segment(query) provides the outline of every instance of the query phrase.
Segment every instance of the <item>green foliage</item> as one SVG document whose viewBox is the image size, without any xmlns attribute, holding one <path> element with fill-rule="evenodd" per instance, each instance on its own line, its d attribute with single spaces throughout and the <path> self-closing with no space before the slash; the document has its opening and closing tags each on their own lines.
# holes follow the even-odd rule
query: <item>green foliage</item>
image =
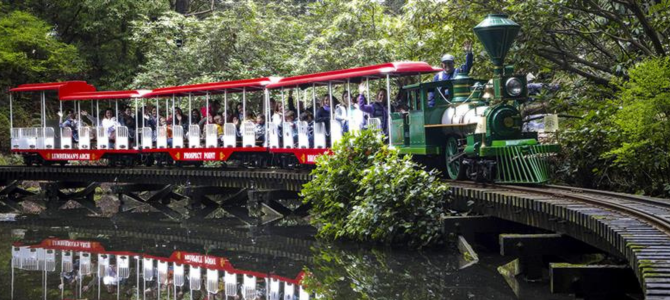
<svg viewBox="0 0 670 300">
<path fill-rule="evenodd" d="M 134 32 L 133 39 L 144 51 L 146 58 L 134 80 L 133 87 L 149 87 L 261 77 L 290 74 L 294 67 L 292 58 L 300 53 L 300 43 L 305 24 L 296 23 L 297 6 L 288 1 L 270 2 L 261 5 L 251 1 L 240 3 L 203 19 L 199 19 L 171 12 L 165 13 L 155 20 L 144 18 L 133 23 Z M 176 44 L 177 39 L 182 42 L 181 47 Z"/>
<path fill-rule="evenodd" d="M 360 190 L 363 194 L 356 197 L 357 205 L 352 208 L 345 227 L 347 235 L 358 240 L 365 240 L 378 241 L 388 244 L 398 241 L 407 241 L 416 246 L 423 246 L 436 243 L 441 235 L 442 218 L 445 212 L 444 208 L 448 186 L 440 181 L 434 172 L 427 172 L 412 161 L 410 156 L 399 157 L 398 151 L 380 152 L 375 156 L 373 166 L 363 171 L 364 175 L 360 182 Z"/>
<path fill-rule="evenodd" d="M 322 155 L 317 160 L 317 167 L 312 173 L 314 179 L 303 187 L 302 194 L 305 201 L 312 204 L 312 223 L 318 227 L 320 237 L 331 239 L 346 238 L 361 241 L 370 241 L 388 244 L 404 241 L 417 248 L 437 243 L 441 235 L 441 222 L 445 212 L 447 185 L 439 181 L 435 173 L 426 171 L 408 156 L 400 157 L 397 150 L 389 149 L 374 131 L 363 131 L 357 135 L 346 134 L 341 141 L 332 149 L 334 155 Z"/>
<path fill-rule="evenodd" d="M 46 21 L 54 27 L 53 34 L 63 41 L 76 47 L 79 51 L 81 60 L 85 62 L 86 73 L 78 79 L 90 82 L 100 89 L 106 90 L 123 89 L 131 82 L 137 71 L 137 66 L 144 61 L 144 50 L 131 40 L 133 33 L 131 23 L 141 18 L 155 18 L 169 9 L 169 2 L 162 0 L 145 0 L 141 1 L 131 0 L 100 1 L 88 0 L 59 0 L 51 1 L 27 0 L 14 4 L 15 8 L 28 11 Z"/>
<path fill-rule="evenodd" d="M 385 147 L 383 141 L 371 131 L 361 131 L 359 135 L 346 134 L 340 142 L 334 146 L 332 155 L 322 155 L 317 158 L 317 167 L 312 171 L 313 179 L 303 187 L 301 194 L 305 202 L 312 203 L 313 223 L 319 227 L 319 236 L 327 238 L 339 238 L 345 234 L 344 228 L 349 214 L 356 202 L 356 198 L 359 192 L 359 182 L 364 176 L 363 171 L 371 167 L 376 153 Z"/>
<path fill-rule="evenodd" d="M 60 79 L 80 71 L 82 67 L 82 63 L 78 56 L 77 50 L 74 46 L 66 44 L 56 39 L 51 26 L 27 12 L 19 11 L 14 11 L 7 13 L 0 12 L 0 63 L 0 87 L 6 87 L 23 83 Z"/>
<path fill-rule="evenodd" d="M 0 154 L 0 165 L 6 166 L 9 165 L 23 165 L 23 159 L 21 156 L 17 155 L 4 155 Z"/>
<path fill-rule="evenodd" d="M 670 123 L 668 119 L 670 115 L 670 59 L 666 57 L 650 59 L 640 64 L 630 71 L 630 80 L 626 82 L 619 82 L 621 91 L 617 96 L 622 107 L 612 116 L 612 122 L 617 131 L 609 136 L 609 141 L 614 147 L 603 155 L 607 158 L 612 158 L 614 167 L 625 170 L 632 176 L 638 186 L 647 193 L 658 193 L 664 191 L 666 196 L 670 196 L 670 142 Z"/>
<path fill-rule="evenodd" d="M 670 124 L 667 117 L 670 113 L 670 58 L 653 58 L 640 63 L 630 70 L 630 80 L 626 81 L 619 80 L 614 83 L 620 87 L 615 99 L 592 104 L 583 119 L 570 124 L 571 128 L 563 136 L 563 143 L 567 152 L 565 167 L 570 179 L 578 183 L 588 183 L 593 187 L 614 189 L 651 195 L 670 196 L 670 143 Z"/>
</svg>

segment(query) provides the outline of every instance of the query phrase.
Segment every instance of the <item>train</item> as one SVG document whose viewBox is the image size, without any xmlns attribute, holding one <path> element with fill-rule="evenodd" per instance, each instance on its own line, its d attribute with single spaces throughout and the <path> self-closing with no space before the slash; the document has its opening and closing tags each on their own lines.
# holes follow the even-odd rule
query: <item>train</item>
<svg viewBox="0 0 670 300">
<path fill-rule="evenodd" d="M 297 299 L 306 300 L 315 297 L 303 287 L 304 271 L 300 270 L 295 276 L 287 277 L 275 274 L 273 270 L 248 270 L 237 268 L 225 257 L 186 251 L 174 251 L 168 257 L 123 249 L 109 250 L 101 242 L 92 240 L 75 240 L 48 238 L 36 244 L 14 243 L 11 248 L 11 293 L 13 298 L 15 281 L 14 274 L 42 273 L 45 279 L 42 281 L 45 294 L 49 288 L 46 279 L 49 275 L 60 277 L 58 288 L 62 299 L 68 289 L 68 294 L 77 295 L 81 298 L 87 293 L 81 286 L 87 286 L 86 282 L 98 280 L 96 288 L 99 298 L 101 289 L 115 290 L 118 295 L 124 293 L 128 295 L 135 294 L 136 299 L 146 298 L 147 288 L 156 295 L 158 290 L 167 291 L 168 299 L 171 292 L 177 298 L 177 291 L 185 294 L 189 293 L 192 300 L 194 291 L 202 295 L 222 294 L 228 297 L 242 297 L 246 299 L 254 299 L 260 294 L 259 287 L 273 299 L 278 299 L 282 294 L 288 299 Z"/>
<path fill-rule="evenodd" d="M 525 76 L 514 73 L 513 65 L 504 65 L 505 57 L 521 27 L 503 15 L 491 14 L 473 29 L 494 64 L 493 78 L 475 79 L 463 74 L 450 80 L 423 82 L 420 76 L 443 71 L 424 62 L 396 62 L 289 77 L 270 77 L 167 87 L 150 90 L 100 91 L 84 81 L 26 84 L 10 89 L 10 114 L 11 152 L 22 156 L 26 165 L 76 164 L 82 161 L 106 161 L 109 166 L 197 166 L 213 161 L 224 162 L 223 166 L 235 163 L 254 167 L 309 168 L 315 164 L 317 155 L 329 155 L 332 146 L 340 140 L 345 131 L 354 132 L 362 127 L 352 126 L 355 114 L 363 115 L 361 123 L 366 128 L 385 132 L 388 145 L 442 170 L 448 178 L 507 183 L 545 183 L 549 178 L 550 158 L 559 151 L 559 145 L 539 142 L 537 132 L 523 132 L 520 106 L 529 101 Z M 39 127 L 14 127 L 12 109 L 13 94 L 25 92 L 40 93 L 41 123 Z M 367 115 L 361 113 L 350 90 L 357 84 L 370 105 L 370 81 L 389 91 L 378 100 L 386 110 L 383 114 Z M 407 111 L 394 110 L 391 98 L 391 80 L 401 77 L 419 77 L 419 82 L 398 88 L 400 103 Z M 58 122 L 77 125 L 54 128 L 55 119 L 48 120 L 46 92 L 56 92 L 60 108 Z M 428 95 L 445 89 L 450 91 L 445 97 L 437 98 L 434 106 L 428 104 Z M 235 116 L 227 111 L 233 95 L 239 102 Z M 260 108 L 260 114 L 254 118 L 248 115 L 251 106 Z M 328 91 L 322 98 L 322 105 L 317 112 L 317 93 Z M 337 88 L 344 90 L 339 105 L 334 93 Z M 107 109 L 100 115 L 100 104 L 114 105 L 115 109 Z M 338 114 L 337 107 L 346 107 L 344 121 Z M 224 103 L 222 115 L 209 119 L 220 107 Z M 193 109 L 194 101 L 203 105 L 202 110 Z M 178 114 L 188 104 L 188 116 Z M 92 116 L 84 109 L 89 103 Z M 119 111 L 119 100 L 123 106 L 124 113 Z M 90 124 L 86 124 L 82 117 L 90 119 Z M 199 116 L 204 116 L 204 122 L 198 122 Z M 326 118 L 312 119 L 319 114 Z M 153 120 L 154 124 L 147 124 L 147 119 Z"/>
</svg>

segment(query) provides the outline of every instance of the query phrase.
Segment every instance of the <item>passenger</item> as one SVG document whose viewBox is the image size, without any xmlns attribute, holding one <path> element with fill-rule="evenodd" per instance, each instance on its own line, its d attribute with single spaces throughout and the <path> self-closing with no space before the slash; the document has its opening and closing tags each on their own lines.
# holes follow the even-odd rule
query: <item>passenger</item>
<svg viewBox="0 0 670 300">
<path fill-rule="evenodd" d="M 326 132 L 327 136 L 330 131 L 330 110 L 329 97 L 327 94 L 322 97 L 321 102 L 321 106 L 317 111 L 314 120 L 315 123 L 324 123 L 325 125 Z"/>
<path fill-rule="evenodd" d="M 155 115 L 151 112 L 155 110 L 156 109 L 149 106 L 145 106 L 143 110 L 144 127 L 148 127 L 153 129 L 151 130 L 154 130 L 156 126 L 156 121 L 155 117 L 152 116 Z"/>
<path fill-rule="evenodd" d="M 57 285 L 59 289 L 74 289 L 76 285 L 78 277 L 79 265 L 79 259 L 75 259 L 73 263 L 73 266 L 72 271 L 69 272 L 61 271 L 61 284 Z"/>
<path fill-rule="evenodd" d="M 175 125 L 183 125 L 184 117 L 182 110 L 178 107 L 176 107 L 174 111 L 174 115 L 171 114 L 167 119 L 167 122 L 170 123 L 175 123 Z"/>
<path fill-rule="evenodd" d="M 109 141 L 108 149 L 112 149 L 114 147 L 114 143 L 116 135 L 116 128 L 119 124 L 114 116 L 113 112 L 111 108 L 107 108 L 104 113 L 104 117 L 101 122 L 101 126 L 102 126 L 104 131 L 107 133 Z"/>
<path fill-rule="evenodd" d="M 240 120 L 237 116 L 233 116 L 232 120 L 232 124 L 235 125 L 238 138 L 239 137 L 241 137 L 240 130 L 240 124 L 241 124 Z"/>
<path fill-rule="evenodd" d="M 83 118 L 79 118 L 81 119 L 81 124 L 79 124 L 79 128 L 87 127 L 89 128 L 90 138 L 92 140 L 96 139 L 95 129 L 97 125 L 97 121 L 98 119 L 93 116 L 89 115 L 86 110 L 81 110 L 80 112 L 80 116 L 85 118 L 88 119 L 89 124 L 87 124 Z"/>
<path fill-rule="evenodd" d="M 244 119 L 244 114 L 243 105 L 240 103 L 239 102 L 236 106 L 235 112 L 234 112 L 236 116 L 237 116 L 240 121 Z"/>
<path fill-rule="evenodd" d="M 308 138 L 310 145 L 310 147 L 313 147 L 313 127 L 314 122 L 313 121 L 313 117 L 311 111 L 306 111 L 300 114 L 300 121 L 302 122 L 306 122 L 308 126 Z"/>
<path fill-rule="evenodd" d="M 160 125 L 161 127 L 165 126 L 167 131 L 166 134 L 167 135 L 166 137 L 168 146 L 171 147 L 173 138 L 172 125 L 167 123 L 167 118 L 166 118 L 162 116 L 160 118 Z"/>
<path fill-rule="evenodd" d="M 223 119 L 221 115 L 215 115 L 213 119 L 215 126 L 216 124 L 217 132 L 217 137 L 219 137 L 223 136 Z"/>
<path fill-rule="evenodd" d="M 79 138 L 78 133 L 78 122 L 74 115 L 74 111 L 72 109 L 68 109 L 67 111 L 66 109 L 65 121 L 64 121 L 60 124 L 60 128 L 70 128 L 72 133 L 72 137 L 73 143 L 78 143 Z"/>
<path fill-rule="evenodd" d="M 129 106 L 125 106 L 124 111 L 120 118 L 119 122 L 121 126 L 125 126 L 128 129 L 129 141 L 132 145 L 135 139 L 136 126 L 136 122 L 134 117 L 132 113 L 132 108 Z"/>
<path fill-rule="evenodd" d="M 116 127 L 120 123 L 116 121 L 116 117 L 114 117 L 114 113 L 111 108 L 108 108 L 104 111 L 102 120 L 100 121 L 100 125 L 107 134 L 109 141 L 108 149 L 112 149 L 114 146 L 114 141 L 116 138 Z M 85 110 L 81 110 L 81 115 L 88 118 L 93 124 L 98 124 L 98 120 L 94 117 L 88 115 L 88 114 Z M 97 136 L 97 134 L 93 134 L 93 138 Z"/>
<path fill-rule="evenodd" d="M 272 115 L 272 123 L 280 127 L 283 121 L 283 111 L 280 103 L 276 103 L 274 109 L 273 108 L 274 113 Z"/>
<path fill-rule="evenodd" d="M 454 67 L 454 56 L 450 54 L 443 55 L 441 61 L 441 65 L 444 70 L 440 72 L 435 75 L 433 81 L 441 81 L 453 79 L 457 74 L 468 74 L 471 69 L 473 65 L 472 42 L 467 40 L 464 44 L 463 48 L 466 53 L 466 62 L 461 67 L 457 68 Z M 431 91 L 428 95 L 428 107 L 433 107 L 435 104 L 435 99 L 437 96 Z M 439 92 L 446 98 L 450 95 L 448 89 L 438 88 L 435 90 Z M 442 98 L 441 96 L 437 98 Z"/>
<path fill-rule="evenodd" d="M 176 109 L 175 107 L 175 118 L 174 122 L 175 126 L 181 126 L 184 133 L 188 131 L 188 127 L 187 120 L 186 116 L 183 113 L 181 109 L 177 107 Z M 173 121 L 168 119 L 168 123 L 173 123 Z"/>
<path fill-rule="evenodd" d="M 134 117 L 132 112 L 132 108 L 129 106 L 125 106 L 124 109 L 123 113 L 121 114 L 119 122 L 121 126 L 131 127 L 130 126 L 132 125 L 134 128 L 135 123 L 134 121 Z M 131 123 L 126 121 L 126 116 L 133 120 L 132 124 Z"/>
<path fill-rule="evenodd" d="M 348 121 L 347 110 L 345 106 L 340 103 L 339 102 L 336 98 L 333 98 L 333 103 L 335 104 L 335 108 L 334 113 L 335 120 L 339 122 L 342 129 L 342 133 L 349 131 L 348 130 Z"/>
<path fill-rule="evenodd" d="M 406 104 L 402 103 L 400 103 L 395 106 L 394 111 L 402 114 L 406 114 L 409 113 L 409 108 Z"/>
<path fill-rule="evenodd" d="M 156 128 L 158 124 L 158 114 L 156 106 L 151 108 L 151 113 L 150 118 L 152 126 L 152 129 L 155 133 Z"/>
<path fill-rule="evenodd" d="M 201 120 L 201 116 L 199 111 L 197 109 L 193 109 L 191 112 L 191 124 L 189 125 L 198 125 Z"/>
<path fill-rule="evenodd" d="M 203 130 L 206 124 L 212 124 L 216 121 L 214 121 L 214 117 L 213 115 L 209 115 L 207 116 L 202 118 L 198 124 L 202 132 L 204 133 Z"/>
<path fill-rule="evenodd" d="M 215 101 L 211 101 L 209 105 L 209 113 L 207 110 L 207 106 L 205 106 L 201 107 L 200 111 L 203 118 L 208 116 L 211 115 L 216 115 L 220 109 L 220 104 L 218 100 L 213 100 Z"/>
<path fill-rule="evenodd" d="M 283 130 L 289 130 L 292 134 L 294 142 L 297 141 L 298 137 L 298 130 L 297 125 L 295 122 L 295 113 L 292 111 L 288 111 L 286 114 L 286 123 L 285 121 Z"/>
<path fill-rule="evenodd" d="M 347 131 L 352 130 L 362 130 L 364 123 L 364 113 L 360 110 L 356 101 L 352 101 L 350 93 L 348 91 L 344 91 L 342 95 L 343 101 L 346 104 L 350 104 L 347 114 Z"/>
<path fill-rule="evenodd" d="M 261 145 L 265 142 L 266 127 L 265 120 L 265 115 L 261 115 L 256 116 L 255 132 L 255 138 L 258 144 L 259 141 Z"/>
<path fill-rule="evenodd" d="M 376 101 L 369 105 L 366 105 L 366 100 L 363 94 L 365 88 L 362 84 L 359 88 L 360 94 L 358 98 L 358 104 L 361 111 L 368 113 L 370 116 L 370 118 L 379 118 L 381 121 L 382 130 L 385 135 L 388 135 L 388 113 L 386 105 L 387 97 L 387 91 L 384 89 L 380 89 L 377 94 Z"/>
</svg>

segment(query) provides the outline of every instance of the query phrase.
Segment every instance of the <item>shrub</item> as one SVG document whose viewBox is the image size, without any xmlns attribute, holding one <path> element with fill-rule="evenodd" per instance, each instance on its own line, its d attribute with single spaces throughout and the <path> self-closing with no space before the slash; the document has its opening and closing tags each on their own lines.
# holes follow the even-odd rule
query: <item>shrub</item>
<svg viewBox="0 0 670 300">
<path fill-rule="evenodd" d="M 398 151 L 387 147 L 376 132 L 364 131 L 357 135 L 345 134 L 341 141 L 332 148 L 333 154 L 320 156 L 317 160 L 317 167 L 312 173 L 314 179 L 303 187 L 302 194 L 304 201 L 312 204 L 312 224 L 318 228 L 318 237 L 330 239 L 346 238 L 361 241 L 371 241 L 389 244 L 396 242 L 408 242 L 411 246 L 420 247 L 438 242 L 441 234 L 441 222 L 445 212 L 447 185 L 439 181 L 435 171 L 429 172 L 412 160 L 410 156 L 400 157 Z"/>
</svg>

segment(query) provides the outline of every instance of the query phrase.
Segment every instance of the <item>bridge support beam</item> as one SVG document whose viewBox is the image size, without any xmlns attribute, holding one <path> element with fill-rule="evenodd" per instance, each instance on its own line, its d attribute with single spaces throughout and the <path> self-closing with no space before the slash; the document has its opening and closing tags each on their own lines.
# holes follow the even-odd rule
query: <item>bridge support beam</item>
<svg viewBox="0 0 670 300">
<path fill-rule="evenodd" d="M 100 184 L 96 182 L 88 182 L 56 181 L 50 181 L 46 182 L 40 182 L 41 196 L 46 202 L 48 208 L 56 209 L 59 208 L 68 201 L 74 201 L 84 208 L 95 214 L 99 214 L 100 210 L 96 206 L 94 199 L 95 190 Z M 82 189 L 77 191 L 64 191 L 67 190 L 71 190 L 73 189 Z"/>
<path fill-rule="evenodd" d="M 453 238 L 461 236 L 472 242 L 476 241 L 480 244 L 492 244 L 487 240 L 491 239 L 493 244 L 491 247 L 497 247 L 497 239 L 499 234 L 512 232 L 519 233 L 530 233 L 537 232 L 537 229 L 518 223 L 509 221 L 495 217 L 478 215 L 474 216 L 448 216 L 443 221 L 443 230 L 446 236 Z"/>
<path fill-rule="evenodd" d="M 184 198 L 183 196 L 178 194 L 173 191 L 173 185 L 169 184 L 165 185 L 157 184 L 115 184 L 111 189 L 113 193 L 118 195 L 120 205 L 125 206 L 124 197 L 125 196 L 138 202 L 147 204 L 172 219 L 180 219 L 184 217 L 178 212 L 172 209 L 168 206 L 173 199 L 179 199 Z M 148 191 L 151 192 L 150 197 L 142 197 L 139 193 Z"/>
<path fill-rule="evenodd" d="M 0 191 L 1 201 L 8 207 L 16 212 L 20 212 L 21 208 L 18 201 L 22 198 L 26 196 L 31 196 L 36 194 L 20 187 L 22 182 L 23 181 L 17 180 L 11 180 L 2 182 L 3 187 Z"/>
<path fill-rule="evenodd" d="M 527 281 L 535 281 L 542 280 L 542 271 L 544 267 L 543 257 L 549 255 L 561 255 L 579 253 L 595 253 L 599 252 L 587 245 L 571 238 L 560 234 L 502 234 L 499 236 L 500 250 L 500 254 L 504 256 L 518 256 L 522 274 L 523 273 Z"/>
<path fill-rule="evenodd" d="M 267 224 L 287 216 L 294 215 L 294 211 L 279 201 L 282 200 L 295 200 L 299 198 L 298 193 L 294 191 L 278 190 L 249 190 L 249 196 L 248 207 L 253 207 L 254 211 L 250 211 L 250 217 L 253 213 L 255 217 L 259 218 L 260 224 Z"/>
<path fill-rule="evenodd" d="M 621 299 L 615 298 L 628 293 L 639 293 L 640 289 L 634 273 L 630 267 L 626 265 L 589 265 L 558 263 L 551 263 L 549 267 L 550 275 L 550 285 L 552 293 L 565 293 L 574 294 L 578 297 L 584 299 Z"/>
</svg>

